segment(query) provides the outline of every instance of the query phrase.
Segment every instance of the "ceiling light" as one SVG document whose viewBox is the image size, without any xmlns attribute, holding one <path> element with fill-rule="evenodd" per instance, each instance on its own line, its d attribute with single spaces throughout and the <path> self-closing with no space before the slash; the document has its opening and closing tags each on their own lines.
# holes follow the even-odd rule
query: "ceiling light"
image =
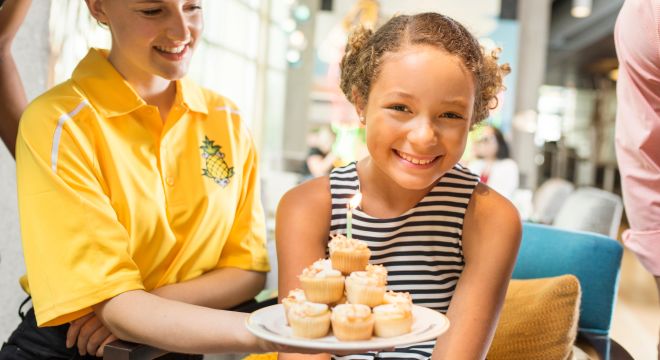
<svg viewBox="0 0 660 360">
<path fill-rule="evenodd" d="M 592 0 L 573 0 L 571 11 L 571 16 L 578 18 L 585 18 L 591 14 L 592 6 Z"/>
</svg>

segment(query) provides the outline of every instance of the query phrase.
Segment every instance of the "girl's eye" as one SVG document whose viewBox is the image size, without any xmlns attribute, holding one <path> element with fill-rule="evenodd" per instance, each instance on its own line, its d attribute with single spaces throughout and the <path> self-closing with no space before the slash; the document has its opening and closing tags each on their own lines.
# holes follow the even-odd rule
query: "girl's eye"
<svg viewBox="0 0 660 360">
<path fill-rule="evenodd" d="M 188 10 L 193 11 L 197 11 L 202 9 L 201 5 L 200 5 L 196 4 L 198 5 L 193 5 L 189 7 L 188 6 Z"/>
<path fill-rule="evenodd" d="M 409 110 L 407 106 L 403 105 L 393 105 L 389 107 L 391 108 L 390 109 L 397 111 L 405 112 L 409 112 Z"/>
<path fill-rule="evenodd" d="M 450 112 L 446 112 L 448 113 L 444 113 L 440 116 L 443 118 L 458 119 L 463 119 L 465 118 L 461 115 L 456 113 Z"/>
</svg>

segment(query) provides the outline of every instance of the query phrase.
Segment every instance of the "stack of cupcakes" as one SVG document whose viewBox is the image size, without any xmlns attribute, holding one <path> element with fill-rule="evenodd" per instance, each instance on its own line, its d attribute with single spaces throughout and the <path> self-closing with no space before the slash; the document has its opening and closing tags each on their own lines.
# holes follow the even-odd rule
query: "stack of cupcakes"
<svg viewBox="0 0 660 360">
<path fill-rule="evenodd" d="M 371 253 L 365 242 L 336 235 L 329 243 L 330 259 L 320 259 L 304 270 L 299 277 L 302 289 L 297 289 L 290 292 L 288 297 L 283 300 L 287 320 L 292 328 L 294 336 L 311 339 L 327 336 L 331 325 L 335 338 L 344 341 L 369 340 L 374 334 L 379 337 L 397 336 L 410 332 L 413 320 L 412 313 L 412 297 L 407 293 L 386 292 L 387 270 L 381 265 L 372 265 L 368 263 Z"/>
</svg>

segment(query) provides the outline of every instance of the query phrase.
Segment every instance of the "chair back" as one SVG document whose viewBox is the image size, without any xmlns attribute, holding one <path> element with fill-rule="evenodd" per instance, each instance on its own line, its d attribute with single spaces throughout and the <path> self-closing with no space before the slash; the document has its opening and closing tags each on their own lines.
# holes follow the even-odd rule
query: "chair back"
<svg viewBox="0 0 660 360">
<path fill-rule="evenodd" d="M 613 238 L 617 237 L 623 210 L 623 204 L 621 198 L 617 195 L 604 190 L 590 187 L 582 187 L 570 194 L 559 210 L 552 224 L 554 226 L 565 229 L 572 230 L 589 231 L 605 235 Z"/>
<path fill-rule="evenodd" d="M 512 278 L 523 279 L 550 277 L 568 274 L 573 274 L 579 279 L 582 291 L 580 310 L 579 331 L 604 335 L 609 333 L 617 291 L 620 266 L 623 248 L 620 243 L 615 240 L 599 234 L 566 230 L 538 224 L 524 223 L 522 242 Z"/>
<path fill-rule="evenodd" d="M 267 239 L 274 239 L 275 223 L 275 217 L 278 204 L 283 195 L 298 184 L 300 180 L 300 174 L 286 171 L 268 171 L 261 174 L 261 198 L 266 219 Z"/>
<path fill-rule="evenodd" d="M 574 189 L 574 185 L 565 179 L 557 178 L 552 178 L 545 181 L 534 193 L 532 201 L 532 213 L 530 216 L 530 220 L 534 222 L 546 224 L 551 224 L 563 204 Z"/>
</svg>

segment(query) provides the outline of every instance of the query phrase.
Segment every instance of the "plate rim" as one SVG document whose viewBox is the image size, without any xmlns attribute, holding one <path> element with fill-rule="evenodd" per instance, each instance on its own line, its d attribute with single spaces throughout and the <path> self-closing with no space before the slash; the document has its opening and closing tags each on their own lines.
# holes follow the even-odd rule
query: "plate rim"
<svg viewBox="0 0 660 360">
<path fill-rule="evenodd" d="M 307 349 L 338 351 L 367 350 L 375 350 L 407 345 L 430 340 L 439 336 L 446 332 L 450 325 L 450 321 L 447 316 L 435 310 L 422 306 L 413 304 L 413 309 L 418 309 L 416 311 L 431 312 L 443 320 L 442 325 L 423 332 L 424 336 L 416 338 L 411 338 L 407 340 L 404 338 L 397 342 L 396 337 L 388 338 L 381 338 L 373 337 L 369 340 L 360 341 L 330 342 L 320 342 L 315 339 L 293 338 L 280 335 L 264 327 L 264 325 L 256 323 L 254 319 L 261 313 L 268 311 L 273 311 L 273 307 L 284 307 L 281 303 L 259 309 L 251 313 L 245 320 L 245 325 L 249 332 L 258 337 L 271 342 L 283 345 Z M 400 335 L 402 337 L 410 334 Z"/>
</svg>

